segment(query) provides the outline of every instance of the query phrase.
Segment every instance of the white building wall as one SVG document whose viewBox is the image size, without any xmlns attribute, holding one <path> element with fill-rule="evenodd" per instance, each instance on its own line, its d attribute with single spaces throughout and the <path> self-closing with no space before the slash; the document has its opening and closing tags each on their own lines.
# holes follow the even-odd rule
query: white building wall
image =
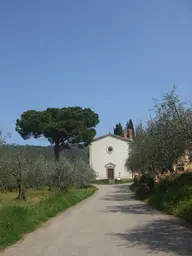
<svg viewBox="0 0 192 256">
<path fill-rule="evenodd" d="M 109 163 L 115 164 L 116 166 L 114 170 L 114 175 L 116 179 L 120 174 L 121 179 L 131 178 L 132 177 L 131 172 L 127 171 L 124 165 L 126 160 L 128 156 L 129 148 L 128 141 L 123 140 L 116 138 L 113 137 L 109 135 L 109 136 L 100 139 L 92 142 L 92 143 L 89 147 L 89 158 L 90 164 L 91 166 L 98 175 L 97 179 L 107 179 L 107 168 L 104 166 Z M 114 151 L 110 154 L 106 151 L 109 146 L 113 147 Z"/>
</svg>

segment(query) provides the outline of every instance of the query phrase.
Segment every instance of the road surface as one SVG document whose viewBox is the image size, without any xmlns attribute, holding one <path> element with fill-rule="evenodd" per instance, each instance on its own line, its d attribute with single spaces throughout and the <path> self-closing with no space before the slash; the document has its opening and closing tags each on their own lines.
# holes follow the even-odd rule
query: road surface
<svg viewBox="0 0 192 256">
<path fill-rule="evenodd" d="M 163 255 L 174 256 L 178 255 L 185 256 L 192 256 L 192 229 L 185 228 L 178 224 L 176 220 L 168 216 L 151 209 L 141 202 L 134 200 L 133 194 L 128 189 L 128 185 L 101 185 L 96 193 L 90 198 L 82 202 L 47 222 L 40 228 L 32 233 L 26 235 L 23 240 L 0 253 L 0 255 L 7 256 L 87 256 L 146 256 Z"/>
</svg>

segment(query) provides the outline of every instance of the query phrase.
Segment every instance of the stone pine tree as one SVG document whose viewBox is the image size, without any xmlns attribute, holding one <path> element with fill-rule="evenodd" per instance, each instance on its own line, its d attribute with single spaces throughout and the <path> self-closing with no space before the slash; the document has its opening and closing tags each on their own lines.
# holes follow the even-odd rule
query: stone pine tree
<svg viewBox="0 0 192 256">
<path fill-rule="evenodd" d="M 32 137 L 37 139 L 42 136 L 48 139 L 48 140 L 54 147 L 55 160 L 59 162 L 60 154 L 60 150 L 67 145 L 82 142 L 88 145 L 93 139 L 96 134 L 95 128 L 99 121 L 99 116 L 89 108 L 82 108 L 78 106 L 73 107 L 57 108 L 48 108 L 43 111 L 28 110 L 21 115 L 21 118 L 16 120 L 16 131 L 20 134 L 23 139 L 28 139 Z"/>
<path fill-rule="evenodd" d="M 123 136 L 123 128 L 121 124 L 122 123 L 117 123 L 114 129 L 113 128 L 114 132 L 114 135 Z"/>
</svg>

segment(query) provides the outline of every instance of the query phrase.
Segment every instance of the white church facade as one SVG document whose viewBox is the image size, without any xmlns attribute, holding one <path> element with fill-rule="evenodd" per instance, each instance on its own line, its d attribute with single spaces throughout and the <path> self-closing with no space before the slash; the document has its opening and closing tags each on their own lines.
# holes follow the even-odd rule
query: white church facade
<svg viewBox="0 0 192 256">
<path fill-rule="evenodd" d="M 103 136 L 97 138 L 90 144 L 89 149 L 89 161 L 90 165 L 93 169 L 94 170 L 96 175 L 96 179 L 125 179 L 132 178 L 132 176 L 131 172 L 127 171 L 126 167 L 125 166 L 125 162 L 128 156 L 129 152 L 129 144 L 130 140 L 124 137 L 114 135 L 109 133 Z"/>
</svg>

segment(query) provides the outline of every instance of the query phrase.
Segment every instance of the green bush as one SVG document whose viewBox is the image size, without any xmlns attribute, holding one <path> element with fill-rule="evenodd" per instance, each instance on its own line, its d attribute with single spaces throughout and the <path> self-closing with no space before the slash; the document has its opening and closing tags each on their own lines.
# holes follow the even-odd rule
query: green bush
<svg viewBox="0 0 192 256">
<path fill-rule="evenodd" d="M 141 186 L 137 187 L 135 191 L 136 199 L 138 199 L 142 201 L 146 200 L 150 196 L 151 192 L 146 186 Z"/>
<path fill-rule="evenodd" d="M 158 209 L 174 215 L 178 217 L 181 217 L 189 221 L 192 221 L 192 173 L 185 173 L 180 176 L 176 178 L 171 180 L 169 179 L 165 179 L 161 180 L 159 184 L 156 187 L 156 188 L 149 198 L 149 204 Z"/>
<path fill-rule="evenodd" d="M 22 206 L 11 205 L 3 207 L 0 211 L 0 248 L 4 248 L 12 244 L 20 239 L 24 233 L 30 232 L 39 226 L 42 222 L 46 221 L 50 218 L 56 216 L 60 212 L 64 210 L 86 198 L 94 193 L 96 189 L 90 188 L 92 189 L 76 189 L 72 188 L 70 191 L 65 194 L 55 195 L 49 198 L 42 200 L 39 204 L 28 207 Z"/>
<path fill-rule="evenodd" d="M 139 182 L 141 184 L 148 185 L 150 189 L 153 189 L 154 187 L 154 178 L 149 174 L 143 174 L 140 179 Z"/>
</svg>

